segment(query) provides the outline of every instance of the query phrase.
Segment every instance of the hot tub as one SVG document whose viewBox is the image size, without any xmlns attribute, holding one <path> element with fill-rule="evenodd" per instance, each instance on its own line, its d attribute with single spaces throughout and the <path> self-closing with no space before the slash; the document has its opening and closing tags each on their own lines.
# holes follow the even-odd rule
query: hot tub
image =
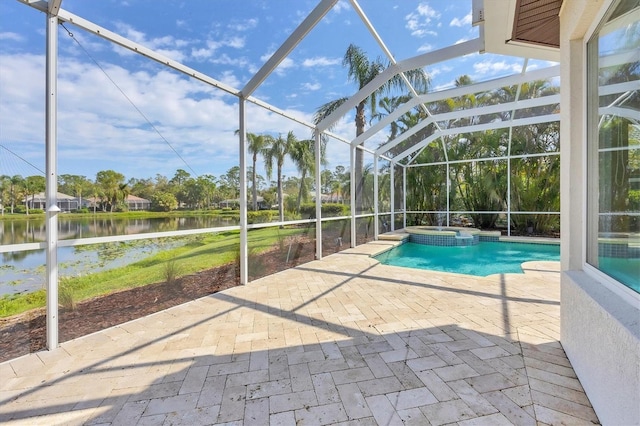
<svg viewBox="0 0 640 426">
<path fill-rule="evenodd" d="M 467 246 L 479 244 L 481 231 L 479 229 L 462 227 L 423 226 L 411 226 L 404 229 L 410 236 L 409 241 L 414 243 L 443 246 Z"/>
</svg>

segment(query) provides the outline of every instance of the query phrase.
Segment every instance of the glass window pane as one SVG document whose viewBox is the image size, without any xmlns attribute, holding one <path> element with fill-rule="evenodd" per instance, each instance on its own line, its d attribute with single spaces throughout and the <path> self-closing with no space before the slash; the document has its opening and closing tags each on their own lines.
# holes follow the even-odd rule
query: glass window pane
<svg viewBox="0 0 640 426">
<path fill-rule="evenodd" d="M 591 65 L 589 79 L 590 118 L 588 211 L 589 219 L 587 261 L 611 277 L 640 293 L 640 164 L 640 83 L 640 64 L 637 53 L 640 48 L 640 6 L 635 2 L 618 1 L 613 4 L 600 27 L 588 45 L 589 58 Z"/>
</svg>

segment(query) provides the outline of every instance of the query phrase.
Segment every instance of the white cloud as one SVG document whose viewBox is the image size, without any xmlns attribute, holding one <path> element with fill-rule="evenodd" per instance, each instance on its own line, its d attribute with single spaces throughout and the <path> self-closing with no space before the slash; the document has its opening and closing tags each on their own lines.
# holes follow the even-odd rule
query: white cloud
<svg viewBox="0 0 640 426">
<path fill-rule="evenodd" d="M 236 49 L 240 49 L 244 47 L 246 42 L 245 38 L 241 37 L 232 37 L 220 40 L 214 40 L 210 39 L 206 41 L 206 47 L 192 48 L 190 55 L 194 60 L 203 61 L 213 57 L 218 49 L 225 47 L 228 47 Z M 246 64 L 246 58 L 234 60 Z M 223 56 L 229 57 L 225 53 Z M 217 61 L 211 61 L 215 63 Z"/>
<path fill-rule="evenodd" d="M 293 60 L 289 58 L 284 58 L 280 64 L 278 66 L 275 71 L 278 75 L 284 75 L 288 69 L 296 67 L 295 66 L 295 64 Z"/>
<path fill-rule="evenodd" d="M 432 8 L 426 3 L 420 3 L 416 10 L 405 16 L 406 23 L 405 27 L 411 31 L 411 35 L 418 37 L 423 37 L 427 35 L 437 36 L 437 32 L 429 28 L 438 23 L 433 21 L 439 21 L 441 14 Z"/>
<path fill-rule="evenodd" d="M 336 65 L 340 64 L 342 60 L 339 58 L 315 57 L 313 58 L 308 58 L 303 61 L 302 64 L 303 67 L 308 67 L 329 66 Z"/>
<path fill-rule="evenodd" d="M 341 13 L 342 11 L 349 10 L 350 8 L 348 1 L 344 0 L 339 0 L 333 7 L 332 11 L 336 12 L 337 13 Z"/>
<path fill-rule="evenodd" d="M 214 96 L 220 92 L 207 85 L 169 71 L 131 71 L 109 63 L 100 63 L 111 79 L 118 83 L 118 90 L 93 63 L 82 63 L 67 57 L 59 62 L 59 169 L 60 173 L 82 174 L 91 177 L 98 171 L 112 168 L 123 173 L 128 177 L 146 177 L 161 173 L 170 176 L 177 167 L 185 167 L 162 139 L 166 138 L 198 173 L 220 173 L 217 167 L 228 168 L 226 164 L 219 164 L 218 158 L 237 158 L 237 140 L 232 136 L 238 122 L 237 103 L 224 96 Z M 0 143 L 20 154 L 39 150 L 39 158 L 30 158 L 34 164 L 43 164 L 44 106 L 42 102 L 44 66 L 44 57 L 35 55 L 2 55 L 0 59 L 0 87 L 5 88 L 0 99 L 0 123 L 3 130 Z M 232 83 L 235 77 L 230 73 L 225 73 L 222 79 Z M 136 108 L 140 110 L 153 126 L 138 112 Z M 162 138 L 153 128 L 160 130 Z"/>
<path fill-rule="evenodd" d="M 452 19 L 449 25 L 452 26 L 458 27 L 467 26 L 471 24 L 472 20 L 472 15 L 470 12 L 461 19 L 457 18 Z"/>
<path fill-rule="evenodd" d="M 195 80 L 166 69 L 156 68 L 129 69 L 107 62 L 100 63 L 111 79 L 118 83 L 118 90 L 92 62 L 79 62 L 76 58 L 66 56 L 59 63 L 59 173 L 83 174 L 93 179 L 97 171 L 111 169 L 119 171 L 127 177 L 151 177 L 160 174 L 171 177 L 177 168 L 187 168 L 162 139 L 166 138 L 198 174 L 209 173 L 219 176 L 238 163 L 238 139 L 233 133 L 238 127 L 238 108 L 236 98 Z M 6 55 L 0 55 L 0 87 L 4 88 L 0 103 L 0 143 L 40 166 L 44 164 L 44 105 L 42 101 L 45 62 L 43 55 Z M 247 128 L 252 132 L 278 134 L 291 130 L 300 138 L 310 138 L 311 129 L 249 103 L 247 117 Z M 227 84 L 238 88 L 238 77 L 229 69 L 216 77 Z M 286 113 L 312 123 L 312 113 L 305 113 L 289 108 Z M 318 90 L 317 82 L 304 87 L 308 90 Z M 354 125 L 350 122 L 346 129 L 352 134 Z"/>
<path fill-rule="evenodd" d="M 237 77 L 231 70 L 226 70 L 228 71 L 224 71 L 221 77 L 219 77 L 219 81 L 228 85 L 235 88 L 239 88 L 241 86 L 241 82 L 240 81 Z"/>
<path fill-rule="evenodd" d="M 223 43 L 227 46 L 238 49 L 243 48 L 245 45 L 245 39 L 240 37 L 233 37 L 227 40 Z"/>
<path fill-rule="evenodd" d="M 448 73 L 453 70 L 453 67 L 445 65 L 442 65 L 442 66 L 430 68 L 428 69 L 428 73 L 432 78 L 444 73 Z"/>
<path fill-rule="evenodd" d="M 424 53 L 433 50 L 433 45 L 429 44 L 430 43 L 426 43 L 422 45 L 417 49 L 418 54 L 419 53 Z"/>
<path fill-rule="evenodd" d="M 24 37 L 17 33 L 11 32 L 0 32 L 0 40 L 5 40 L 9 41 L 18 42 L 24 41 Z"/>
<path fill-rule="evenodd" d="M 281 76 L 285 75 L 288 70 L 295 67 L 295 63 L 291 58 L 285 57 L 281 62 L 275 70 L 275 73 Z M 265 62 L 272 56 L 274 52 L 271 52 L 261 56 L 260 59 Z"/>
<path fill-rule="evenodd" d="M 515 63 L 508 63 L 504 61 L 492 62 L 494 61 L 486 60 L 488 61 L 483 61 L 473 64 L 474 71 L 479 75 L 484 75 L 488 74 L 491 75 L 505 71 L 516 72 L 520 72 L 522 68 L 521 64 Z"/>
<path fill-rule="evenodd" d="M 251 18 L 242 22 L 229 24 L 227 28 L 238 31 L 246 31 L 250 30 L 254 28 L 258 25 L 258 21 L 259 22 L 257 18 Z"/>
<path fill-rule="evenodd" d="M 316 82 L 317 83 L 304 83 L 301 87 L 305 90 L 311 91 L 315 91 L 319 90 L 322 86 L 320 83 Z"/>
<path fill-rule="evenodd" d="M 188 41 L 174 38 L 173 36 L 165 36 L 148 39 L 145 33 L 137 30 L 131 26 L 124 23 L 120 22 L 116 24 L 117 32 L 132 41 L 140 44 L 161 54 L 177 61 L 183 61 L 186 57 L 185 53 L 181 49 L 185 48 L 189 43 Z M 114 51 L 119 54 L 126 56 L 136 54 L 128 50 L 114 46 Z"/>
<path fill-rule="evenodd" d="M 225 54 L 215 56 L 208 61 L 214 64 L 228 65 L 237 67 L 241 68 L 250 67 L 250 61 L 245 57 L 232 57 L 224 53 Z"/>
</svg>

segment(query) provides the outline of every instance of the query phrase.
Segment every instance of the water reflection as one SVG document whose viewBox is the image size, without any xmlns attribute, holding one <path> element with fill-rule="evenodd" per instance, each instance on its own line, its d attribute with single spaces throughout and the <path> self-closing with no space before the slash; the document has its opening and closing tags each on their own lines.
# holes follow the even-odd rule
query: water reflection
<svg viewBox="0 0 640 426">
<path fill-rule="evenodd" d="M 62 215 L 59 219 L 59 236 L 60 240 L 173 231 L 180 230 L 209 228 L 238 225 L 238 220 L 232 217 L 212 216 L 151 218 L 86 217 L 82 218 L 73 218 Z M 58 248 L 59 275 L 76 275 L 119 267 L 131 263 L 180 243 L 185 237 L 168 238 L 158 239 Z M 14 252 L 2 253 L 0 264 L 0 295 L 24 293 L 43 288 L 45 280 L 45 250 L 29 250 Z M 46 241 L 46 222 L 44 218 L 29 218 L 18 220 L 0 220 L 0 245 L 42 242 Z"/>
<path fill-rule="evenodd" d="M 191 236 L 179 237 L 86 245 L 73 247 L 62 247 L 58 249 L 59 276 L 76 276 L 85 275 L 130 264 L 162 251 L 176 247 L 190 241 Z M 0 295 L 12 295 L 35 291 L 45 287 L 45 250 L 41 249 L 10 253 L 4 253 L 0 265 Z"/>
<path fill-rule="evenodd" d="M 106 236 L 124 235 L 194 229 L 239 225 L 238 219 L 232 217 L 212 216 L 182 217 L 148 218 L 142 219 L 110 217 L 67 218 L 61 215 L 58 222 L 59 239 L 75 239 Z M 25 243 L 42 242 L 46 241 L 46 223 L 44 218 L 12 220 L 0 220 L 0 245 L 20 244 Z"/>
</svg>

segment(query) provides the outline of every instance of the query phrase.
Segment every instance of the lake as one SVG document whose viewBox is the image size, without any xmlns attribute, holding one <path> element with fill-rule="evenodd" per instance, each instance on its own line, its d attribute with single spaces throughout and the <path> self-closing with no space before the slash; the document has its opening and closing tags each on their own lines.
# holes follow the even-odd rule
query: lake
<svg viewBox="0 0 640 426">
<path fill-rule="evenodd" d="M 178 217 L 138 219 L 110 217 L 82 218 L 66 218 L 62 216 L 59 220 L 59 239 L 75 239 L 106 236 L 126 235 L 231 226 L 238 225 L 238 219 L 216 216 Z M 186 241 L 190 237 L 175 237 L 171 238 L 87 245 L 72 247 L 59 247 L 58 252 L 59 276 L 70 276 L 91 273 L 123 266 L 140 260 L 164 250 L 175 247 Z M 45 262 L 46 254 L 44 250 L 31 250 L 29 251 L 2 253 L 0 257 L 0 295 L 25 293 L 45 288 Z M 0 221 L 0 245 L 42 242 L 46 240 L 45 218 L 39 219 Z"/>
</svg>

